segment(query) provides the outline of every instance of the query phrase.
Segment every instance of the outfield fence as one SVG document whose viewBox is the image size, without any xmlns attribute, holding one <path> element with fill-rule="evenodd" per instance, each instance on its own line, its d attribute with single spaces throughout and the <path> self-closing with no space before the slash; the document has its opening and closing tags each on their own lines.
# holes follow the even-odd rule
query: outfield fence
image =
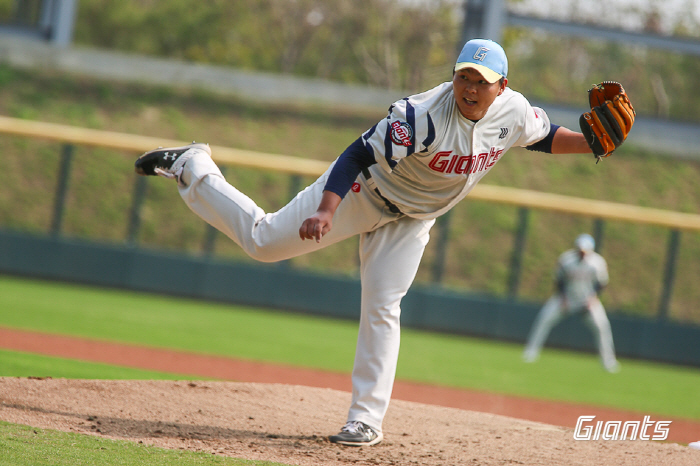
<svg viewBox="0 0 700 466">
<path fill-rule="evenodd" d="M 677 259 L 680 253 L 680 240 L 683 232 L 700 232 L 700 215 L 621 204 L 484 184 L 479 184 L 468 196 L 472 199 L 515 206 L 517 210 L 516 228 L 513 235 L 507 286 L 507 298 L 512 301 L 518 297 L 523 262 L 524 244 L 527 236 L 530 214 L 533 209 L 563 213 L 591 218 L 593 234 L 599 245 L 603 243 L 606 221 L 620 221 L 660 227 L 668 230 L 665 263 L 661 281 L 661 292 L 656 314 L 659 319 L 666 319 L 673 294 Z M 51 140 L 61 143 L 59 171 L 49 235 L 60 238 L 67 195 L 69 189 L 73 155 L 75 146 L 89 146 L 115 149 L 140 153 L 158 146 L 180 146 L 190 142 L 83 128 L 0 116 L 0 133 L 29 138 Z M 296 193 L 303 176 L 317 177 L 327 169 L 328 162 L 212 145 L 213 158 L 219 164 L 282 172 L 290 175 L 290 192 Z M 445 271 L 445 263 L 449 249 L 450 230 L 452 219 L 450 213 L 438 219 L 435 233 L 439 239 L 431 267 L 432 283 L 441 284 Z M 126 241 L 134 246 L 137 241 L 147 179 L 135 176 Z M 214 237 L 211 229 L 203 243 L 204 253 L 213 248 Z"/>
</svg>

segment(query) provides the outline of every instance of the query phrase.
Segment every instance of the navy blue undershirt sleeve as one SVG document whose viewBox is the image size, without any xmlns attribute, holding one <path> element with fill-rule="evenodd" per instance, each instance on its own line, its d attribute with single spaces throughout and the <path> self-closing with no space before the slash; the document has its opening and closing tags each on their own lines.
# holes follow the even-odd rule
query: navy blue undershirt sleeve
<svg viewBox="0 0 700 466">
<path fill-rule="evenodd" d="M 361 171 L 377 162 L 371 152 L 365 146 L 361 136 L 354 142 L 341 154 L 330 173 L 327 181 L 324 190 L 333 192 L 343 198 L 351 188 Z"/>
<path fill-rule="evenodd" d="M 600 294 L 603 290 L 605 287 L 605 285 L 603 285 L 598 281 L 596 280 L 594 284 L 594 289 L 597 294 Z"/>
<path fill-rule="evenodd" d="M 555 282 L 555 288 L 558 292 L 563 293 L 565 290 L 565 283 L 563 277 L 559 277 Z"/>
<path fill-rule="evenodd" d="M 550 132 L 546 137 L 539 141 L 531 145 L 525 147 L 527 150 L 544 152 L 547 153 L 552 153 L 552 143 L 554 135 L 560 126 L 556 125 L 550 123 Z"/>
</svg>

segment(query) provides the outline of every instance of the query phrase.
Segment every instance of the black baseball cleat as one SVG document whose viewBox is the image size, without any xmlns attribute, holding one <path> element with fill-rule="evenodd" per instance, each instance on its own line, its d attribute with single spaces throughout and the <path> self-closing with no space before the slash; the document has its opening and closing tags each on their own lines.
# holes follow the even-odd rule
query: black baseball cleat
<svg viewBox="0 0 700 466">
<path fill-rule="evenodd" d="M 383 438 L 382 433 L 377 431 L 371 427 L 359 421 L 348 421 L 339 434 L 330 436 L 329 438 L 330 442 L 350 446 L 369 446 L 377 444 L 381 442 Z"/>
<path fill-rule="evenodd" d="M 137 174 L 145 176 L 159 175 L 168 178 L 177 178 L 186 161 L 199 150 L 205 152 L 211 157 L 211 150 L 207 144 L 193 143 L 186 146 L 167 148 L 159 148 L 146 152 L 135 161 L 135 170 Z"/>
</svg>

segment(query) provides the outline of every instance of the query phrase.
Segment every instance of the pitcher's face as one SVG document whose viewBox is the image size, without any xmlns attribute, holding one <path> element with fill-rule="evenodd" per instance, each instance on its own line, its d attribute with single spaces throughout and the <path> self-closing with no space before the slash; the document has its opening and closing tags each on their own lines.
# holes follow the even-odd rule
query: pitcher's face
<svg viewBox="0 0 700 466">
<path fill-rule="evenodd" d="M 486 81 L 480 72 L 472 68 L 465 68 L 454 73 L 453 80 L 453 84 L 454 94 L 459 111 L 466 118 L 473 120 L 479 120 L 484 117 L 488 109 L 494 101 L 496 97 L 504 91 L 507 84 L 507 79 L 493 83 Z"/>
</svg>

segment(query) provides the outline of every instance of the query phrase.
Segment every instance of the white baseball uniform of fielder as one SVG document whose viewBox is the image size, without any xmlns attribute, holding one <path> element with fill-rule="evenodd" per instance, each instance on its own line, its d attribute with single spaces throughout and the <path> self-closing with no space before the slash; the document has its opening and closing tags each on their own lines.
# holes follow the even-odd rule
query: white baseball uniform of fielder
<svg viewBox="0 0 700 466">
<path fill-rule="evenodd" d="M 563 253 L 558 259 L 557 277 L 563 284 L 563 291 L 551 296 L 542 308 L 535 321 L 527 342 L 524 354 L 525 360 L 530 361 L 536 360 L 552 328 L 565 317 L 580 312 L 586 312 L 585 321 L 595 332 L 597 344 L 602 362 L 605 368 L 610 371 L 617 371 L 618 365 L 615 354 L 611 327 L 604 308 L 597 295 L 596 284 L 605 287 L 609 281 L 607 265 L 605 259 L 594 251 L 587 251 L 582 258 L 578 249 L 572 249 Z"/>
<path fill-rule="evenodd" d="M 335 163 L 313 184 L 301 192 L 287 205 L 275 213 L 266 213 L 249 198 L 228 183 L 209 156 L 203 152 L 193 156 L 185 164 L 179 187 L 182 198 L 195 213 L 231 238 L 253 258 L 267 262 L 283 260 L 319 249 L 355 235 L 360 235 L 361 280 L 362 286 L 360 326 L 352 378 L 353 389 L 348 421 L 361 421 L 380 432 L 391 395 L 399 351 L 400 333 L 400 302 L 414 279 L 435 218 L 448 210 L 466 195 L 512 145 L 527 146 L 544 138 L 550 131 L 549 119 L 543 110 L 533 108 L 521 94 L 507 88 L 493 103 L 484 117 L 477 124 L 463 117 L 456 106 L 452 84 L 448 81 L 427 92 L 403 99 L 393 104 L 387 117 L 362 135 L 365 145 L 378 162 L 370 167 L 368 175 L 360 175 L 352 189 L 343 199 L 333 217 L 333 227 L 321 242 L 300 240 L 298 230 L 303 221 L 315 213 L 319 205 L 327 178 Z M 401 212 L 392 211 L 375 189 L 400 208 Z"/>
</svg>

